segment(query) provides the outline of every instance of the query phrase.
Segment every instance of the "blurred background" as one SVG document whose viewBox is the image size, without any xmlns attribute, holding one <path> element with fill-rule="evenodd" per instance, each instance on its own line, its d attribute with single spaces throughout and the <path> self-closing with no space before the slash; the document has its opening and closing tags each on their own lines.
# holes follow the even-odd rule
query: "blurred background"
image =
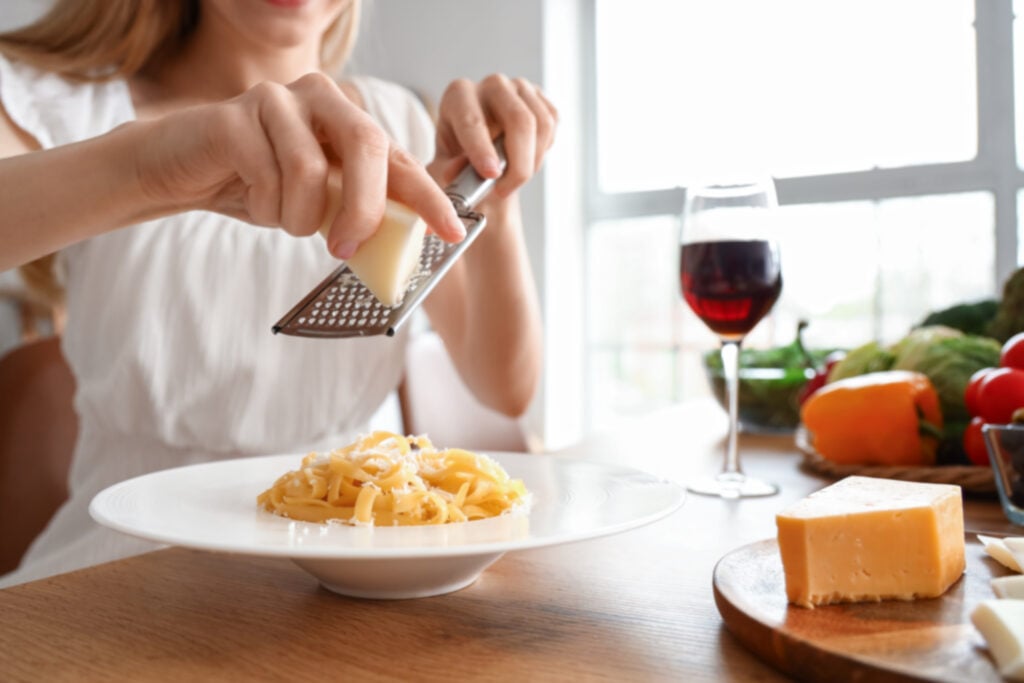
<svg viewBox="0 0 1024 683">
<path fill-rule="evenodd" d="M 687 185 L 723 168 L 765 168 L 776 180 L 781 209 L 784 292 L 773 312 L 747 339 L 752 348 L 791 342 L 799 319 L 810 321 L 804 337 L 814 347 L 854 347 L 868 340 L 893 341 L 935 309 L 999 296 L 1002 281 L 1024 260 L 1022 219 L 1024 127 L 1015 106 L 1024 90 L 1024 29 L 1015 16 L 1023 5 L 1015 0 L 775 0 L 768 2 L 732 0 L 368 0 L 364 32 L 349 71 L 392 79 L 435 101 L 454 77 L 481 78 L 493 72 L 524 76 L 540 84 L 561 112 L 560 136 L 541 177 L 523 191 L 528 243 L 544 307 L 547 363 L 542 390 L 527 416 L 528 431 L 546 448 L 558 448 L 618 419 L 710 394 L 700 354 L 717 346 L 715 338 L 681 301 L 678 282 L 678 218 Z M 16 273 L 0 273 L 0 352 L 52 329 L 52 315 L 26 298 Z M 49 6 L 47 0 L 3 0 L 0 30 L 27 23 Z"/>
</svg>

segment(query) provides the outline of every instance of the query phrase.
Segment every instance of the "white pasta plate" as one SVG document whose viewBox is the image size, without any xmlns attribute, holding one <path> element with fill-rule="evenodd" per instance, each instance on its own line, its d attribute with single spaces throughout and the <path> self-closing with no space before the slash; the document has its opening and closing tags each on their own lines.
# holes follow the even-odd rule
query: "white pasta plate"
<svg viewBox="0 0 1024 683">
<path fill-rule="evenodd" d="M 302 455 L 267 456 L 213 462 L 160 471 L 118 483 L 97 494 L 90 506 L 91 515 L 98 523 L 127 534 L 161 543 L 216 552 L 289 558 L 331 591 L 350 596 L 387 599 L 423 597 L 453 592 L 472 584 L 484 570 L 507 552 L 586 540 L 627 531 L 658 520 L 682 506 L 686 494 L 678 484 L 626 467 L 555 456 L 491 453 L 513 478 L 522 479 L 531 495 L 530 505 L 491 519 L 433 526 L 369 527 L 294 521 L 257 508 L 256 497 L 283 473 L 299 466 Z"/>
</svg>

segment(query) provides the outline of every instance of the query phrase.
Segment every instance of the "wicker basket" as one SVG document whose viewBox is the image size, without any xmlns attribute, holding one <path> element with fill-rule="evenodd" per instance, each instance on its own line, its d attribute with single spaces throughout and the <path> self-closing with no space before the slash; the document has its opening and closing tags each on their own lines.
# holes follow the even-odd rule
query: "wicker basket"
<svg viewBox="0 0 1024 683">
<path fill-rule="evenodd" d="M 931 467 L 859 465 L 838 464 L 823 458 L 813 447 L 813 435 L 801 425 L 795 433 L 796 446 L 803 454 L 802 467 L 807 471 L 834 479 L 855 475 L 933 483 L 957 484 L 967 493 L 982 495 L 995 495 L 997 491 L 993 473 L 990 467 L 972 466 L 939 466 Z"/>
</svg>

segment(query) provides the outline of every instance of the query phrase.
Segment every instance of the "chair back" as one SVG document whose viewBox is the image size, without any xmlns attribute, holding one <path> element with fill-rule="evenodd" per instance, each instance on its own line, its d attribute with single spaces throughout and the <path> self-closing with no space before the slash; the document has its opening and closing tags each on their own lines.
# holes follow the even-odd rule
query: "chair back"
<svg viewBox="0 0 1024 683">
<path fill-rule="evenodd" d="M 67 479 L 77 434 L 78 421 L 73 405 L 75 384 L 71 371 L 62 354 L 58 337 L 50 337 L 17 346 L 0 357 L 0 575 L 16 569 L 29 545 L 44 528 L 67 496 Z"/>
</svg>

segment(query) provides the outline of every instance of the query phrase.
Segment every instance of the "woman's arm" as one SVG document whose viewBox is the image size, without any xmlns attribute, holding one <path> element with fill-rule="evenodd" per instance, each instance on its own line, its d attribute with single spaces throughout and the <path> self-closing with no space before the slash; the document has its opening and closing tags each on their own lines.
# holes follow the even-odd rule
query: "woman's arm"
<svg viewBox="0 0 1024 683">
<path fill-rule="evenodd" d="M 534 283 L 524 244 L 518 198 L 514 195 L 507 199 L 486 203 L 478 208 L 487 218 L 487 227 L 435 289 L 424 305 L 432 325 L 443 340 L 464 382 L 482 404 L 510 416 L 518 416 L 525 411 L 536 390 L 542 364 L 542 345 L 540 315 Z"/>
<path fill-rule="evenodd" d="M 489 197 L 477 209 L 489 219 L 487 227 L 424 304 L 432 324 L 443 340 L 463 380 L 481 403 L 512 417 L 524 413 L 538 385 L 542 363 L 542 343 L 539 305 L 524 243 L 518 189 L 540 169 L 545 154 L 553 141 L 558 112 L 528 81 L 495 75 L 476 84 L 456 80 L 445 93 L 439 108 L 437 155 L 429 167 L 444 185 L 469 161 L 484 178 L 498 175 L 497 157 L 491 140 L 504 134 L 508 167 Z"/>
<path fill-rule="evenodd" d="M 295 235 L 312 235 L 319 227 L 326 205 L 328 162 L 342 163 L 346 175 L 341 208 L 332 226 L 327 244 L 336 256 L 347 259 L 376 229 L 383 215 L 386 196 L 401 201 L 420 214 L 441 238 L 458 241 L 465 233 L 449 201 L 422 165 L 394 145 L 369 116 L 349 100 L 329 77 L 312 73 L 286 86 L 264 83 L 229 101 L 184 109 L 157 119 L 128 123 L 104 135 L 78 143 L 34 152 L 31 143 L 5 114 L 0 121 L 0 163 L 0 270 L 16 266 L 85 238 L 154 217 L 194 209 L 218 211 L 259 225 L 278 226 Z"/>
<path fill-rule="evenodd" d="M 0 121 L 0 183 L 0 270 L 20 265 L 80 240 L 130 223 L 144 216 L 144 209 L 130 164 L 123 163 L 125 158 L 130 160 L 132 144 L 130 131 L 123 127 L 103 136 L 79 143 L 44 151 L 36 151 L 38 146 L 4 115 Z"/>
</svg>

